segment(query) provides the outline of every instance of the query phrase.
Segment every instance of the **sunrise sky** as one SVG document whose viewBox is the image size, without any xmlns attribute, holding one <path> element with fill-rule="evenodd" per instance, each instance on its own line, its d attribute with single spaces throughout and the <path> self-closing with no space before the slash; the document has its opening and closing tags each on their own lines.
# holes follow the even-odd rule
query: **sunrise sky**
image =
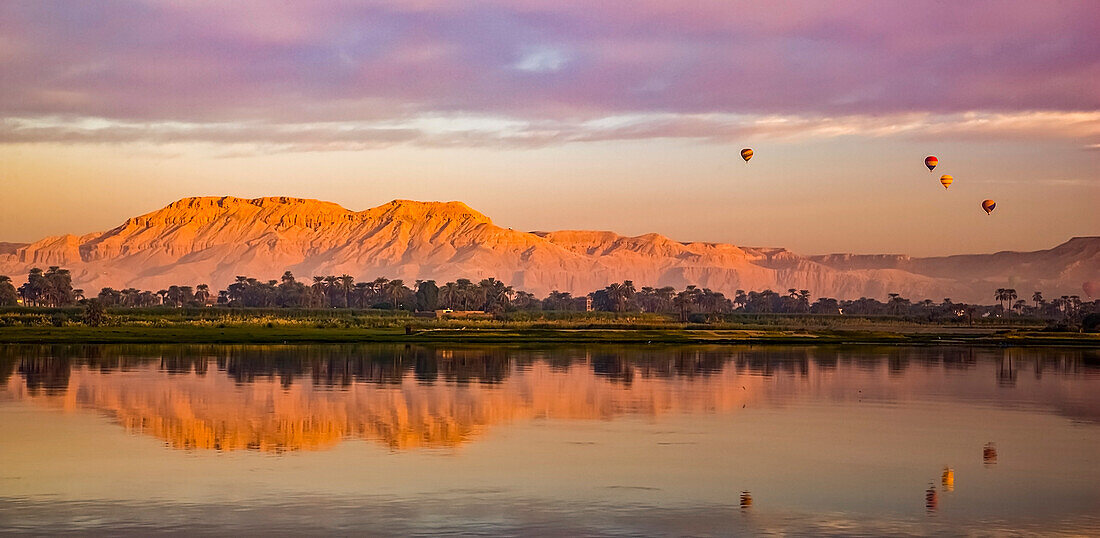
<svg viewBox="0 0 1100 538">
<path fill-rule="evenodd" d="M 5 0 L 0 9 L 0 241 L 33 241 L 45 235 L 103 230 L 180 198 L 193 195 L 298 196 L 332 201 L 363 210 L 396 198 L 464 201 L 501 225 L 523 230 L 609 229 L 628 234 L 659 232 L 677 239 L 792 248 L 799 252 L 902 252 L 920 255 L 1042 249 L 1076 236 L 1100 233 L 1100 2 L 890 2 L 450 1 L 419 0 L 366 2 L 319 0 L 282 8 L 278 2 L 147 1 L 68 2 Z M 934 175 L 922 165 L 928 153 L 941 158 Z M 978 206 L 987 197 L 999 204 L 991 217 Z M 956 177 L 948 192 L 936 181 L 942 172 Z M 737 156 L 743 146 L 757 152 L 748 165 Z"/>
</svg>

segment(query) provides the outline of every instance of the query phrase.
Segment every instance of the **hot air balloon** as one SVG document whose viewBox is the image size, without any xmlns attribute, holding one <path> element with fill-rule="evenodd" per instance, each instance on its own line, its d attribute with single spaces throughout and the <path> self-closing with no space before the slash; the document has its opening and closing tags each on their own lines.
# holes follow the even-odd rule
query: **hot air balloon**
<svg viewBox="0 0 1100 538">
<path fill-rule="evenodd" d="M 928 156 L 924 161 L 930 172 L 938 165 L 938 158 L 934 156 Z"/>
<path fill-rule="evenodd" d="M 995 201 L 990 199 L 986 199 L 981 203 L 981 207 L 985 210 L 987 214 L 991 214 L 991 212 L 995 209 L 996 205 Z"/>
<path fill-rule="evenodd" d="M 940 182 L 946 190 L 953 182 L 953 176 L 949 175 L 941 175 Z"/>
<path fill-rule="evenodd" d="M 743 148 L 740 153 L 741 157 L 747 162 L 752 158 L 754 151 L 750 148 Z"/>
<path fill-rule="evenodd" d="M 1100 296 L 1100 281 L 1085 281 L 1082 286 L 1083 290 L 1089 298 Z"/>
</svg>

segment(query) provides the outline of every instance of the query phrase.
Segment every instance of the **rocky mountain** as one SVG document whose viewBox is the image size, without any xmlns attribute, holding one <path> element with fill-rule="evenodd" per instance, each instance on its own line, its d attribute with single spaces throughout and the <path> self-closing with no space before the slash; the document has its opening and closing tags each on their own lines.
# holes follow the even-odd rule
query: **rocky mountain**
<svg viewBox="0 0 1100 538">
<path fill-rule="evenodd" d="M 894 291 L 907 297 L 991 302 L 994 288 L 1015 286 L 1022 294 L 1041 289 L 1046 295 L 1081 294 L 1081 283 L 1100 276 L 1100 237 L 1080 237 L 1048 250 L 924 258 L 895 255 L 851 255 L 801 256 L 781 248 L 751 248 L 717 243 L 679 242 L 657 234 L 626 237 L 607 231 L 522 232 L 496 226 L 488 217 L 459 202 L 422 202 L 399 200 L 357 213 L 330 202 L 282 197 L 247 199 L 228 197 L 199 197 L 182 199 L 162 209 L 130 219 L 111 230 L 81 236 L 69 235 L 48 237 L 31 244 L 0 243 L 0 273 L 19 281 L 30 267 L 64 266 L 72 271 L 74 284 L 92 293 L 105 286 L 158 290 L 173 284 L 207 284 L 220 289 L 240 275 L 277 279 L 286 269 L 301 277 L 349 274 L 361 280 L 386 278 L 451 280 L 493 277 L 541 296 L 554 289 L 582 294 L 616 281 L 633 280 L 637 286 L 703 286 L 732 295 L 735 290 L 806 288 L 815 295 L 849 299 L 863 296 L 881 298 Z"/>
</svg>

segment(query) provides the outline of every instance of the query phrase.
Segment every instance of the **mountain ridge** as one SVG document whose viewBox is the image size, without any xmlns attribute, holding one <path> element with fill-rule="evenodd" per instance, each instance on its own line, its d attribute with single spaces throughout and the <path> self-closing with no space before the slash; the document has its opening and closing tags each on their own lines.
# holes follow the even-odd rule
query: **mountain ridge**
<svg viewBox="0 0 1100 538">
<path fill-rule="evenodd" d="M 1100 237 L 1076 237 L 1050 249 L 1030 252 L 1009 251 L 920 258 L 901 254 L 834 254 L 802 256 L 780 247 L 745 247 L 724 243 L 677 241 L 657 233 L 625 236 L 609 231 L 570 230 L 522 232 L 495 225 L 489 217 L 458 201 L 440 202 L 397 200 L 357 212 L 331 202 L 295 197 L 240 198 L 225 196 L 183 198 L 159 209 L 130 218 L 110 230 L 77 236 L 70 234 L 47 237 L 32 243 L 0 243 L 0 273 L 17 277 L 32 267 L 63 266 L 72 270 L 74 284 L 93 293 L 103 286 L 157 289 L 176 284 L 226 286 L 239 274 L 274 279 L 287 269 L 299 276 L 350 274 L 360 280 L 386 278 L 451 280 L 494 277 L 541 296 L 552 290 L 586 293 L 616 281 L 633 280 L 637 286 L 706 287 L 732 295 L 736 289 L 809 289 L 814 295 L 850 299 L 898 293 L 914 299 L 992 300 L 992 290 L 1003 286 L 1054 294 L 1080 294 L 1080 283 L 1100 276 Z"/>
</svg>

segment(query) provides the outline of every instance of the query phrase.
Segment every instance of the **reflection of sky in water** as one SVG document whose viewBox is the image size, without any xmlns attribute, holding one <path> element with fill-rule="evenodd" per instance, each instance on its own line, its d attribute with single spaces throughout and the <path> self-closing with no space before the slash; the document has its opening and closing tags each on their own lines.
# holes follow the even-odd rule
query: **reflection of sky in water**
<svg viewBox="0 0 1100 538">
<path fill-rule="evenodd" d="M 991 529 L 1086 530 L 1099 523 L 1088 516 L 1100 503 L 1100 467 L 1093 458 L 1100 443 L 1100 369 L 1093 351 L 930 348 L 666 348 L 440 349 L 393 346 L 235 347 L 118 347 L 70 349 L 0 348 L 0 462 L 0 527 L 25 524 L 40 530 L 60 529 L 79 512 L 85 520 L 172 529 L 190 509 L 205 514 L 203 521 L 257 530 L 278 520 L 282 529 L 368 525 L 382 532 L 402 533 L 459 527 L 471 532 L 609 532 L 616 529 L 677 534 L 727 529 L 751 531 L 916 533 Z M 997 464 L 986 464 L 984 447 L 996 442 Z"/>
</svg>

